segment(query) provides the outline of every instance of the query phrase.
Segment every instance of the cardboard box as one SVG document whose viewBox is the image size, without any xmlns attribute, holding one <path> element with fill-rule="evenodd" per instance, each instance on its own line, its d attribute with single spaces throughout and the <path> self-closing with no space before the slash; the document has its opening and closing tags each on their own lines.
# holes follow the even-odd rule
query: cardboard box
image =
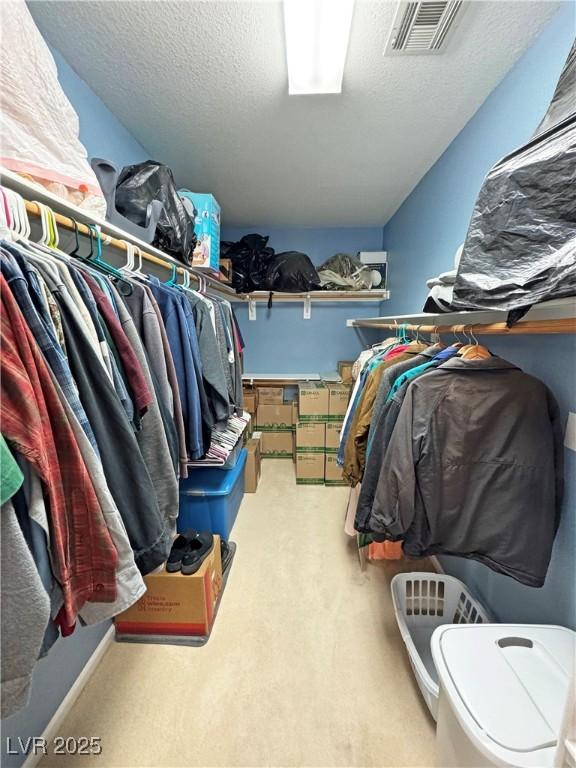
<svg viewBox="0 0 576 768">
<path fill-rule="evenodd" d="M 325 424 L 316 422 L 298 422 L 296 426 L 296 453 L 324 452 L 325 446 Z"/>
<path fill-rule="evenodd" d="M 221 258 L 219 263 L 220 273 L 220 277 L 221 281 L 225 283 L 230 284 L 232 280 L 232 264 L 231 259 L 225 258 Z"/>
<path fill-rule="evenodd" d="M 281 405 L 284 401 L 284 391 L 283 387 L 258 387 L 258 405 Z"/>
<path fill-rule="evenodd" d="M 323 383 L 309 382 L 299 384 L 299 421 L 324 422 L 328 420 L 329 408 L 329 390 Z"/>
<path fill-rule="evenodd" d="M 290 459 L 293 457 L 294 445 L 294 436 L 292 431 L 282 431 L 278 432 L 268 431 L 262 433 L 261 450 L 261 456 L 264 458 L 283 458 Z"/>
<path fill-rule="evenodd" d="M 332 420 L 342 421 L 346 413 L 351 392 L 351 388 L 347 384 L 331 383 L 326 385 L 329 392 L 329 419 Z"/>
<path fill-rule="evenodd" d="M 326 423 L 325 440 L 325 448 L 327 453 L 337 453 L 340 445 L 340 433 L 343 425 L 343 421 L 335 421 Z"/>
<path fill-rule="evenodd" d="M 250 439 L 246 445 L 247 455 L 245 467 L 245 493 L 255 493 L 258 485 L 261 473 L 261 464 L 260 439 Z"/>
<path fill-rule="evenodd" d="M 349 484 L 344 479 L 341 467 L 337 465 L 337 453 L 325 453 L 325 485 L 336 486 L 345 485 Z"/>
<path fill-rule="evenodd" d="M 258 390 L 255 388 L 243 388 L 244 410 L 248 411 L 253 417 L 256 414 L 258 405 Z"/>
<path fill-rule="evenodd" d="M 257 412 L 256 425 L 258 430 L 267 431 L 288 431 L 292 432 L 292 409 L 291 405 L 279 405 L 259 404 Z"/>
<path fill-rule="evenodd" d="M 250 420 L 247 425 L 242 435 L 242 444 L 245 446 L 252 437 L 254 429 L 254 424 L 252 420 Z"/>
<path fill-rule="evenodd" d="M 325 457 L 324 453 L 308 452 L 310 453 L 297 453 L 296 458 L 296 483 L 304 485 L 324 485 L 324 477 Z"/>
<path fill-rule="evenodd" d="M 170 573 L 164 570 L 146 575 L 144 579 L 148 590 L 139 601 L 115 618 L 116 632 L 123 635 L 179 636 L 184 637 L 209 635 L 213 624 L 215 606 L 222 587 L 222 573 L 219 535 L 214 535 L 214 548 L 206 558 L 197 572 L 191 575 L 184 575 L 180 572 Z"/>
<path fill-rule="evenodd" d="M 293 428 L 295 431 L 296 427 L 296 423 L 297 424 L 299 420 L 299 417 L 298 400 L 296 399 L 292 401 L 292 422 Z"/>
<path fill-rule="evenodd" d="M 337 369 L 341 379 L 345 383 L 352 383 L 352 369 L 355 361 L 339 361 L 337 365 Z"/>
</svg>

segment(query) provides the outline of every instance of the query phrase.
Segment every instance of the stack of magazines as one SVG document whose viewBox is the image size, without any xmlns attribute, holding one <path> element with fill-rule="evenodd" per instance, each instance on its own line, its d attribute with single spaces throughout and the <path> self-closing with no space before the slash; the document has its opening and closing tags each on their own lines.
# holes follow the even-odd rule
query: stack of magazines
<svg viewBox="0 0 576 768">
<path fill-rule="evenodd" d="M 243 433 L 250 421 L 251 417 L 247 410 L 242 413 L 231 416 L 224 430 L 220 431 L 213 430 L 211 437 L 211 445 L 205 456 L 201 459 L 195 461 L 189 462 L 189 467 L 223 466 L 236 446 L 241 438 Z"/>
</svg>

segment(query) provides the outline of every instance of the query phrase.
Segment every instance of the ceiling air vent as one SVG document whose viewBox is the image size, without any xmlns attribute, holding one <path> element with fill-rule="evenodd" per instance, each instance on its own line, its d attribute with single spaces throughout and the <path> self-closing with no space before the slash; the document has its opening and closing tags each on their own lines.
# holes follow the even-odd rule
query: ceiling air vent
<svg viewBox="0 0 576 768">
<path fill-rule="evenodd" d="M 448 36 L 455 29 L 463 14 L 465 5 L 463 0 L 421 0 L 414 2 L 400 2 L 385 50 L 385 54 L 435 54 L 440 53 L 444 50 Z"/>
</svg>

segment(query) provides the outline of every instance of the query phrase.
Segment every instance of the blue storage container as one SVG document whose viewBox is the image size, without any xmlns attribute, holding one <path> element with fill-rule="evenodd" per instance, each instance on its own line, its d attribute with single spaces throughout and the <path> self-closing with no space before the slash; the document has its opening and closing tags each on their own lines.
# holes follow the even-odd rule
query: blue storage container
<svg viewBox="0 0 576 768">
<path fill-rule="evenodd" d="M 238 460 L 232 469 L 207 468 L 203 469 L 189 468 L 189 477 L 180 481 L 180 490 L 179 513 L 177 524 L 178 533 L 190 528 L 200 531 L 210 531 L 227 540 L 234 524 L 244 493 L 244 470 L 247 453 L 246 449 L 242 449 Z"/>
</svg>

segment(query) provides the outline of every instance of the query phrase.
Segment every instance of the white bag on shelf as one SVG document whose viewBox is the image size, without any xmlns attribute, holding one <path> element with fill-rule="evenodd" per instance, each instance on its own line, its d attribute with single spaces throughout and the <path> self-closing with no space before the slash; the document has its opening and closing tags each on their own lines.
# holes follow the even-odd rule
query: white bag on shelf
<svg viewBox="0 0 576 768">
<path fill-rule="evenodd" d="M 78 116 L 61 88 L 54 59 L 23 0 L 0 3 L 2 33 L 0 51 L 0 80 L 2 91 L 0 121 L 0 166 L 31 178 L 54 193 L 70 202 L 103 216 L 107 208 L 96 177 L 88 162 L 86 150 L 80 141 Z"/>
</svg>

